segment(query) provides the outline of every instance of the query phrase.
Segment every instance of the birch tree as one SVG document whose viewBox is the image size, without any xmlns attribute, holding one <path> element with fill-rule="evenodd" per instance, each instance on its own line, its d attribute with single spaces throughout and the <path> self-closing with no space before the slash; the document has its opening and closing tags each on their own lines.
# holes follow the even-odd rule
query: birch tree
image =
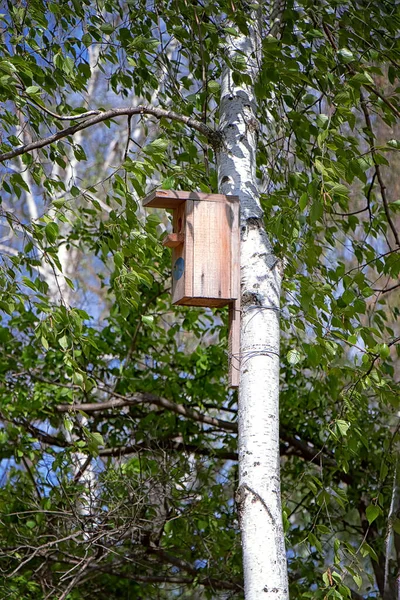
<svg viewBox="0 0 400 600">
<path fill-rule="evenodd" d="M 222 72 L 220 111 L 221 148 L 217 155 L 219 189 L 224 193 L 236 195 L 240 198 L 241 212 L 241 289 L 240 310 L 241 324 L 239 410 L 238 414 L 239 482 L 236 498 L 241 529 L 244 569 L 245 595 L 246 599 L 269 598 L 288 598 L 288 587 L 280 492 L 279 429 L 279 383 L 280 331 L 279 324 L 282 263 L 274 254 L 264 227 L 259 187 L 256 175 L 256 162 L 259 125 L 256 96 L 252 84 L 235 84 L 235 73 L 227 65 Z M 253 21 L 249 26 L 248 34 L 230 38 L 227 52 L 231 61 L 242 60 L 246 66 L 246 74 L 253 83 L 259 76 L 262 40 L 261 35 L 263 13 L 251 13 Z"/>
</svg>

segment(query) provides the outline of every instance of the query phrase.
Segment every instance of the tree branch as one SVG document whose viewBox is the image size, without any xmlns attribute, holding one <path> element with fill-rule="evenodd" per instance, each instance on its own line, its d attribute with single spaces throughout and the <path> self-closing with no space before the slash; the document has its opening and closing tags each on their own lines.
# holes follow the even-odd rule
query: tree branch
<svg viewBox="0 0 400 600">
<path fill-rule="evenodd" d="M 71 136 L 80 131 L 107 120 L 123 116 L 144 115 L 154 116 L 159 119 L 164 118 L 184 124 L 191 128 L 196 130 L 205 136 L 211 144 L 216 143 L 220 138 L 219 132 L 209 127 L 200 121 L 171 111 L 156 107 L 146 106 L 137 106 L 137 107 L 113 109 L 101 112 L 81 123 L 67 127 L 49 136 L 18 147 L 0 155 L 0 163 L 18 156 L 49 145 L 57 141 L 66 137 Z"/>
<path fill-rule="evenodd" d="M 144 393 L 138 393 L 134 396 L 128 397 L 109 390 L 102 389 L 113 397 L 106 402 L 73 404 L 59 404 L 55 408 L 58 413 L 73 413 L 79 411 L 87 413 L 98 413 L 109 410 L 141 404 L 152 404 L 166 409 L 190 419 L 216 427 L 225 431 L 237 433 L 237 423 L 205 415 L 196 410 L 155 395 Z M 211 448 L 202 448 L 194 444 L 189 444 L 176 440 L 153 440 L 141 443 L 111 448 L 104 448 L 98 451 L 100 456 L 122 456 L 148 450 L 163 449 L 192 452 L 199 455 L 208 456 L 214 456 L 221 459 L 237 461 L 238 457 L 236 452 L 227 452 Z M 280 428 L 281 455 L 295 455 L 309 462 L 315 462 L 320 456 L 325 464 L 332 468 L 338 468 L 334 458 L 328 455 L 325 448 L 312 446 L 306 442 L 288 433 Z M 25 422 L 26 427 L 39 439 L 46 444 L 67 447 L 71 445 L 65 440 L 50 435 Z M 352 483 L 352 477 L 341 471 L 338 475 L 343 482 Z M 395 344 L 399 339 L 395 338 L 389 345 Z"/>
<path fill-rule="evenodd" d="M 196 583 L 201 585 L 210 587 L 221 590 L 231 590 L 242 591 L 243 588 L 239 582 L 231 581 L 225 581 L 210 577 L 200 577 L 202 571 L 196 570 L 193 577 L 176 575 L 148 575 L 132 573 L 117 572 L 111 567 L 101 565 L 101 566 L 90 567 L 89 572 L 102 573 L 107 573 L 120 579 L 124 579 L 146 583 L 157 583 L 184 584 L 188 585 Z"/>
<path fill-rule="evenodd" d="M 199 447 L 197 444 L 189 444 L 174 440 L 167 440 L 165 441 L 161 441 L 141 442 L 141 443 L 113 448 L 107 448 L 99 451 L 99 456 L 105 457 L 110 456 L 118 457 L 131 454 L 137 453 L 142 451 L 151 450 L 153 451 L 159 449 L 165 450 L 191 453 L 202 456 L 213 457 L 217 459 L 237 461 L 239 456 L 236 452 L 224 451 L 219 449 Z"/>
<path fill-rule="evenodd" d="M 237 433 L 237 424 L 217 418 L 208 416 L 201 413 L 196 410 L 155 395 L 144 393 L 139 393 L 131 398 L 112 392 L 107 392 L 113 395 L 116 399 L 113 398 L 107 402 L 97 403 L 86 403 L 71 405 L 61 404 L 56 407 L 57 412 L 69 412 L 82 411 L 87 413 L 100 411 L 108 409 L 132 405 L 143 404 L 151 404 L 165 408 L 175 413 L 189 418 L 193 420 L 217 427 L 221 429 L 231 431 Z"/>
<path fill-rule="evenodd" d="M 385 294 L 394 290 L 400 287 L 400 283 L 398 283 L 388 288 L 384 288 L 380 289 L 372 288 L 374 292 L 382 294 Z"/>
<path fill-rule="evenodd" d="M 153 404 L 161 407 L 196 421 L 215 426 L 223 430 L 237 433 L 237 423 L 205 415 L 196 410 L 154 395 L 140 392 L 131 398 L 109 391 L 114 397 L 108 401 L 99 403 L 63 404 L 56 406 L 56 410 L 60 413 L 82 411 L 86 413 L 97 412 L 141 404 Z M 292 453 L 310 462 L 314 462 L 321 456 L 326 464 L 334 468 L 337 467 L 335 460 L 325 453 L 324 448 L 314 447 L 303 441 L 287 433 L 281 427 L 280 436 L 284 447 L 281 454 L 288 454 L 288 447 L 294 448 Z M 144 447 L 140 444 L 100 450 L 100 456 L 119 456 L 136 452 L 149 447 L 148 442 Z M 213 454 L 214 450 L 203 449 L 174 441 L 172 446 L 168 445 L 169 449 L 184 450 L 207 456 Z M 230 460 L 237 460 L 237 453 L 223 453 L 215 451 L 216 456 Z M 351 477 L 345 473 L 340 473 L 341 479 L 346 482 L 352 482 Z M 163 447 L 158 443 L 160 448 Z"/>
</svg>

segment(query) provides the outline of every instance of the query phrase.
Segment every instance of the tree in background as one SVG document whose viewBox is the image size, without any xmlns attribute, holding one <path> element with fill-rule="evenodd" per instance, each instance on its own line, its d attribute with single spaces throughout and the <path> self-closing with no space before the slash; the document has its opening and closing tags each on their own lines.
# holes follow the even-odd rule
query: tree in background
<svg viewBox="0 0 400 600">
<path fill-rule="evenodd" d="M 2 99 L 1 194 L 1 405 L 1 594 L 8 598 L 173 598 L 248 598 L 287 598 L 285 557 L 292 598 L 398 598 L 399 547 L 398 432 L 398 277 L 400 269 L 396 187 L 399 50 L 398 46 L 399 10 L 392 4 L 338 3 L 146 2 L 39 2 L 6 3 L 1 18 L 0 86 Z M 170 307 L 170 256 L 159 243 L 169 225 L 164 215 L 145 214 L 139 201 L 153 187 L 239 194 L 241 202 L 242 254 L 242 344 L 238 426 L 236 394 L 226 390 L 226 312 Z M 277 407 L 279 375 L 281 396 L 279 439 Z M 285 554 L 278 483 L 282 487 Z M 244 587 L 239 535 L 243 535 Z M 279 313 L 282 345 L 279 359 Z M 239 425 L 239 470 L 236 436 Z"/>
</svg>

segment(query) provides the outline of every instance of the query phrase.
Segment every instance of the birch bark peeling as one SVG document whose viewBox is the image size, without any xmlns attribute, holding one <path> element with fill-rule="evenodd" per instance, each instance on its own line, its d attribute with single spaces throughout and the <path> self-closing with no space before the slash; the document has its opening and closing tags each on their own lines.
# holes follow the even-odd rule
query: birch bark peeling
<svg viewBox="0 0 400 600">
<path fill-rule="evenodd" d="M 280 491 L 279 434 L 279 347 L 280 339 L 279 314 L 282 271 L 280 261 L 274 256 L 264 225 L 256 174 L 256 159 L 258 128 L 256 100 L 252 86 L 234 84 L 231 70 L 226 66 L 222 79 L 220 109 L 220 130 L 223 135 L 223 143 L 217 155 L 219 187 L 220 193 L 239 195 L 241 210 L 241 297 L 242 315 L 238 429 L 239 433 L 239 486 L 236 497 L 242 537 L 245 595 L 246 600 L 288 600 L 287 566 L 282 521 Z M 248 36 L 235 37 L 228 51 L 231 57 L 237 49 L 244 55 L 252 81 L 256 81 L 260 38 L 254 28 Z"/>
</svg>

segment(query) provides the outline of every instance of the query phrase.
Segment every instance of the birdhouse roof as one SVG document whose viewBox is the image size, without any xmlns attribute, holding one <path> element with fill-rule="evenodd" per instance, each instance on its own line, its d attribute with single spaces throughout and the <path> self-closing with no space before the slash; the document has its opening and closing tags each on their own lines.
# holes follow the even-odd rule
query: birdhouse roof
<svg viewBox="0 0 400 600">
<path fill-rule="evenodd" d="M 143 206 L 147 207 L 158 208 L 174 209 L 187 200 L 198 201 L 215 202 L 240 201 L 237 196 L 230 195 L 228 196 L 220 194 L 210 194 L 198 192 L 179 191 L 171 190 L 155 189 L 143 199 Z"/>
</svg>

